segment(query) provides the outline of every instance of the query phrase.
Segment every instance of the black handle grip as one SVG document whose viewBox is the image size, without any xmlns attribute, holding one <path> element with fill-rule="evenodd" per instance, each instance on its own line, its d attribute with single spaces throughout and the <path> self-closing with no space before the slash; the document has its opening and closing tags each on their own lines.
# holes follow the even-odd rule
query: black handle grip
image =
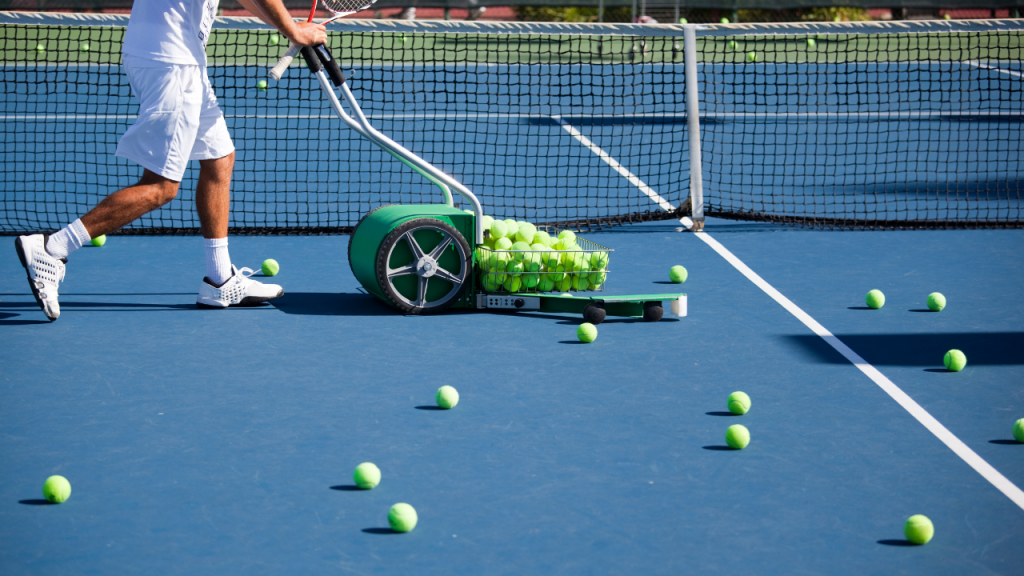
<svg viewBox="0 0 1024 576">
<path fill-rule="evenodd" d="M 314 47 L 315 52 L 327 73 L 331 79 L 335 86 L 341 86 L 346 80 L 338 64 L 332 57 L 326 45 L 321 44 Z"/>
<path fill-rule="evenodd" d="M 310 71 L 315 74 L 323 69 L 319 60 L 311 47 L 306 46 L 301 49 L 301 53 Z"/>
</svg>

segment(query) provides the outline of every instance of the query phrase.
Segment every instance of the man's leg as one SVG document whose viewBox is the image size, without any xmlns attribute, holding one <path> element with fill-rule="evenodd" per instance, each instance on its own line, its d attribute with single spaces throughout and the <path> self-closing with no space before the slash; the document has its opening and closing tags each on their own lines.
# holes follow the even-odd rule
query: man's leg
<svg viewBox="0 0 1024 576">
<path fill-rule="evenodd" d="M 213 286 L 220 286 L 232 276 L 232 272 L 227 237 L 230 203 L 230 184 L 235 156 L 233 152 L 221 158 L 200 161 L 201 168 L 196 193 L 196 205 L 203 235 L 206 254 L 206 277 Z"/>
<path fill-rule="evenodd" d="M 138 183 L 118 191 L 108 196 L 80 219 L 91 238 L 110 233 L 128 224 L 149 212 L 157 209 L 176 198 L 180 183 L 169 179 L 146 169 Z M 66 253 L 58 256 L 51 245 L 60 233 L 50 237 L 47 247 L 51 254 L 58 257 L 66 257 Z"/>
</svg>

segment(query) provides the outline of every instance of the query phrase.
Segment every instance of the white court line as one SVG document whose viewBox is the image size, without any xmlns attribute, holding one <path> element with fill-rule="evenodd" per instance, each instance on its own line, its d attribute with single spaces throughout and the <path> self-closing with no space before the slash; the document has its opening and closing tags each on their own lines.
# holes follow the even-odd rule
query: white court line
<svg viewBox="0 0 1024 576">
<path fill-rule="evenodd" d="M 672 211 L 676 208 L 657 193 L 645 183 L 621 165 L 617 161 L 573 127 L 558 116 L 552 116 L 566 131 L 605 162 L 615 171 L 626 179 L 640 190 L 663 209 L 667 211 Z"/>
<path fill-rule="evenodd" d="M 696 236 L 704 242 L 748 279 L 858 368 L 966 463 L 1024 511 L 1024 492 L 978 455 L 891 381 L 872 365 L 868 363 L 829 331 L 763 279 L 715 239 L 705 232 L 695 232 Z M 640 182 L 641 190 L 667 211 L 673 210 L 671 205 L 615 161 L 611 156 L 559 119 L 563 127 L 585 146 L 633 183 Z M 688 228 L 692 228 L 691 218 L 685 217 L 679 221 Z"/>
<path fill-rule="evenodd" d="M 1002 69 L 1000 68 L 983 64 L 979 61 L 966 61 L 967 64 L 980 68 L 986 69 L 993 70 L 997 72 L 1014 76 L 1019 77 L 1024 77 L 1024 74 L 1015 71 Z"/>
</svg>

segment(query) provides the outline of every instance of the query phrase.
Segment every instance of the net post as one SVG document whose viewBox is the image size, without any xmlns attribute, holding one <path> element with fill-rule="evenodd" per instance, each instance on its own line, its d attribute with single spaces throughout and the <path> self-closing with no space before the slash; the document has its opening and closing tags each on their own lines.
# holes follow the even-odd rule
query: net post
<svg viewBox="0 0 1024 576">
<path fill-rule="evenodd" d="M 686 98 L 687 128 L 688 133 L 690 172 L 690 188 L 691 218 L 693 222 L 692 231 L 698 232 L 703 230 L 704 222 L 704 212 L 702 174 L 701 143 L 699 121 L 699 98 L 697 80 L 696 25 L 688 24 L 683 26 L 684 46 L 684 71 Z"/>
</svg>

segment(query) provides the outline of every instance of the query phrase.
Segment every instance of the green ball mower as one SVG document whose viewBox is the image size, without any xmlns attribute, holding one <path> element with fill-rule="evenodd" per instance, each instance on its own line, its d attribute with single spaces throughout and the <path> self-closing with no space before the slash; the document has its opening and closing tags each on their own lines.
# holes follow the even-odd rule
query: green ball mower
<svg viewBox="0 0 1024 576">
<path fill-rule="evenodd" d="M 620 296 L 603 296 L 596 292 L 552 293 L 501 291 L 501 284 L 489 291 L 477 285 L 476 262 L 477 247 L 484 244 L 483 209 L 477 197 L 461 183 L 378 131 L 368 122 L 338 66 L 324 45 L 300 50 L 308 66 L 317 79 L 334 112 L 344 124 L 384 150 L 438 187 L 445 203 L 433 205 L 386 205 L 369 212 L 358 222 L 349 244 L 349 261 L 353 274 L 368 292 L 399 311 L 409 314 L 433 314 L 452 308 L 471 308 L 513 311 L 524 310 L 583 314 L 585 320 L 595 324 L 604 320 L 606 315 L 640 317 L 650 321 L 660 320 L 664 312 L 664 301 L 670 301 L 672 314 L 683 316 L 687 314 L 686 295 L 681 293 Z M 584 252 L 612 252 L 607 248 L 584 240 Z M 455 208 L 453 190 L 469 204 L 470 210 Z M 339 89 L 351 112 L 345 111 L 331 83 Z M 275 70 L 287 68 L 279 62 Z"/>
</svg>

